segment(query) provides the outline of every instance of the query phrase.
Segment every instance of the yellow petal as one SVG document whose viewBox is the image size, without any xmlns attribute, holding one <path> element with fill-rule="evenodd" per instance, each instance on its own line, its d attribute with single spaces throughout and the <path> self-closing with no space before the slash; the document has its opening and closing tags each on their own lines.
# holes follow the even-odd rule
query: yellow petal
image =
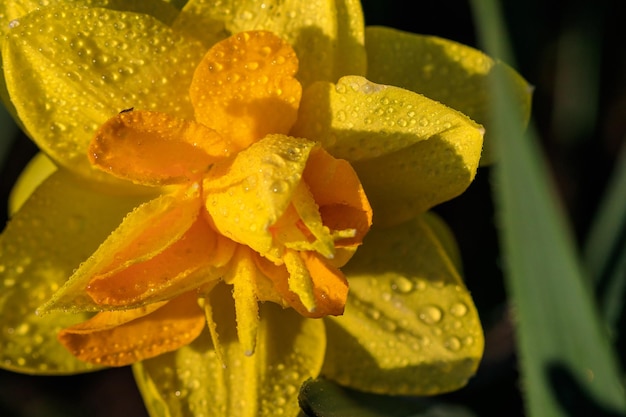
<svg viewBox="0 0 626 417">
<path fill-rule="evenodd" d="M 110 117 L 127 108 L 155 109 L 190 119 L 193 113 L 187 93 L 193 72 L 204 51 L 200 44 L 173 32 L 169 27 L 147 15 L 100 9 L 47 7 L 31 13 L 19 19 L 19 24 L 10 30 L 3 44 L 2 57 L 7 88 L 18 115 L 30 137 L 57 163 L 83 175 L 107 177 L 92 168 L 86 157 L 87 145 L 98 127 Z"/>
<path fill-rule="evenodd" d="M 11 190 L 8 203 L 9 209 L 9 214 L 11 215 L 18 211 L 27 200 L 37 187 L 57 169 L 53 162 L 44 154 L 39 151 L 28 164 L 22 172 Z"/>
<path fill-rule="evenodd" d="M 78 181 L 65 170 L 59 169 L 43 182 L 7 225 L 0 238 L 0 330 L 0 367 L 31 373 L 77 373 L 93 367 L 77 360 L 58 343 L 56 335 L 60 329 L 74 324 L 87 318 L 84 314 L 71 315 L 55 312 L 43 317 L 35 315 L 35 310 L 61 286 L 84 259 L 88 257 L 115 227 L 127 212 L 140 203 L 139 198 L 107 193 Z"/>
<path fill-rule="evenodd" d="M 492 159 L 490 132 L 492 124 L 490 107 L 493 103 L 489 93 L 489 80 L 496 67 L 503 67 L 516 99 L 519 112 L 527 122 L 530 116 L 532 87 L 514 70 L 502 62 L 492 59 L 480 51 L 453 41 L 433 36 L 419 35 L 383 27 L 368 27 L 365 32 L 368 63 L 367 77 L 374 82 L 393 85 L 414 91 L 447 105 L 465 114 L 486 127 L 485 148 L 480 164 L 489 163 Z"/>
<path fill-rule="evenodd" d="M 204 313 L 196 303 L 196 293 L 190 292 L 168 302 L 161 303 L 144 308 L 99 313 L 89 320 L 62 330 L 59 334 L 59 340 L 71 353 L 82 361 L 109 366 L 124 366 L 174 350 L 189 344 L 201 333 L 205 326 Z"/>
<path fill-rule="evenodd" d="M 298 68 L 298 60 L 291 46 L 272 33 L 255 31 L 239 33 L 215 45 L 209 50 L 196 69 L 189 92 L 197 120 L 230 140 L 242 150 L 269 133 L 287 133 L 295 121 L 301 94 L 301 86 L 294 76 Z"/>
<path fill-rule="evenodd" d="M 404 89 L 372 83 L 361 77 L 344 77 L 335 85 L 328 83 L 316 83 L 304 92 L 298 120 L 291 134 L 320 141 L 325 149 L 337 158 L 348 159 L 356 171 L 374 211 L 374 224 L 382 225 L 404 221 L 463 192 L 474 178 L 481 154 L 483 129 L 464 115 L 428 98 Z"/>
<path fill-rule="evenodd" d="M 40 309 L 41 313 L 59 309 L 74 311 L 95 311 L 103 309 L 84 291 L 95 275 L 116 272 L 146 261 L 161 253 L 182 237 L 196 221 L 200 212 L 200 199 L 198 186 L 187 189 L 179 189 L 175 193 L 163 195 L 139 206 L 129 213 L 121 223 L 100 246 L 74 273 L 61 289 Z"/>
<path fill-rule="evenodd" d="M 44 6 L 91 7 L 105 8 L 113 10 L 124 11 L 147 14 L 157 18 L 167 24 L 170 24 L 176 16 L 176 8 L 166 1 L 158 0 L 47 0 Z M 20 18 L 28 13 L 41 9 L 43 5 L 40 0 L 4 0 L 0 5 L 0 32 L 3 36 L 9 30 L 10 22 Z"/>
<path fill-rule="evenodd" d="M 270 230 L 275 239 L 287 248 L 299 251 L 311 250 L 319 253 L 329 259 L 334 258 L 335 251 L 334 246 L 334 241 L 329 228 L 323 225 L 319 208 L 305 183 L 301 182 L 295 187 L 292 197 L 291 205 L 285 213 L 279 219 L 276 223 L 270 226 Z"/>
<path fill-rule="evenodd" d="M 309 154 L 315 143 L 305 140 L 279 135 L 270 135 L 239 153 L 232 163 L 218 164 L 213 167 L 204 181 L 203 186 L 206 207 L 218 231 L 225 236 L 239 243 L 247 245 L 261 254 L 280 260 L 281 253 L 276 253 L 280 248 L 273 247 L 273 240 L 269 229 L 285 211 L 290 203 L 292 195 L 301 178 Z"/>
<path fill-rule="evenodd" d="M 210 46 L 219 40 L 239 32 L 254 30 L 265 30 L 273 32 L 287 41 L 296 51 L 301 64 L 297 77 L 306 86 L 318 80 L 336 81 L 340 76 L 350 74 L 365 75 L 365 62 L 363 17 L 360 0 L 314 0 L 303 2 L 299 0 L 271 0 L 260 3 L 253 1 L 228 0 L 220 2 L 201 0 L 189 0 L 174 23 L 174 27 L 204 41 L 205 45 Z"/>
<path fill-rule="evenodd" d="M 365 391 L 397 395 L 431 395 L 454 390 L 462 387 L 474 373 L 482 356 L 484 342 L 480 321 L 472 300 L 460 277 L 427 223 L 419 219 L 384 230 L 373 230 L 366 238 L 364 244 L 344 270 L 350 281 L 350 294 L 344 316 L 327 318 L 328 346 L 323 374 L 342 384 Z"/>
<path fill-rule="evenodd" d="M 284 310 L 270 303 L 262 304 L 260 310 L 259 334 L 255 354 L 249 357 L 244 355 L 245 348 L 237 341 L 235 314 L 230 291 L 223 286 L 212 291 L 212 299 L 220 333 L 220 340 L 224 348 L 225 367 L 218 359 L 212 347 L 208 331 L 190 345 L 173 352 L 135 364 L 133 370 L 145 403 L 151 414 L 185 417 L 194 417 L 200 414 L 211 417 L 274 417 L 278 415 L 295 416 L 299 410 L 297 399 L 299 388 L 303 381 L 318 374 L 324 357 L 325 340 L 324 325 L 322 321 L 305 319 L 291 310 Z"/>
<path fill-rule="evenodd" d="M 110 119 L 98 129 L 89 147 L 88 153 L 91 163 L 103 170 L 121 178 L 145 185 L 162 185 L 197 181 L 205 174 L 213 163 L 226 158 L 230 155 L 230 144 L 214 131 L 198 123 L 173 117 L 165 113 L 145 111 L 125 111 Z"/>
<path fill-rule="evenodd" d="M 259 323 L 258 309 L 258 300 L 256 290 L 257 270 L 251 252 L 248 248 L 239 245 L 232 261 L 232 265 L 227 275 L 224 280 L 233 286 L 232 296 L 234 300 L 236 314 L 238 339 L 244 350 L 246 356 L 252 355 L 255 351 L 258 327 Z"/>
<path fill-rule="evenodd" d="M 311 275 L 308 270 L 304 261 L 299 255 L 299 253 L 292 250 L 287 250 L 283 257 L 284 262 L 289 274 L 288 283 L 288 290 L 297 295 L 300 302 L 304 307 L 307 314 L 314 314 L 317 309 L 314 293 L 314 287 Z"/>
<path fill-rule="evenodd" d="M 422 216 L 422 220 L 425 222 L 442 246 L 443 250 L 450 259 L 457 271 L 462 274 L 463 270 L 462 259 L 460 249 L 457 244 L 456 239 L 451 229 L 441 217 L 433 211 L 428 211 Z"/>
</svg>

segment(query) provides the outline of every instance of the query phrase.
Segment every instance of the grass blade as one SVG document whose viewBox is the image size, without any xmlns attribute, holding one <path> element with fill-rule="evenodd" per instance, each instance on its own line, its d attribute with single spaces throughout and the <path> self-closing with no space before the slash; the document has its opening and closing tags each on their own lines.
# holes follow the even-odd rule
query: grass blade
<svg viewBox="0 0 626 417">
<path fill-rule="evenodd" d="M 494 196 L 499 214 L 499 225 L 505 263 L 508 289 L 516 313 L 518 342 L 527 413 L 531 417 L 600 416 L 617 416 L 626 414 L 626 401 L 615 356 L 596 306 L 589 280 L 584 275 L 564 214 L 560 209 L 541 151 L 537 143 L 537 135 L 532 127 L 524 133 L 521 118 L 515 113 L 511 96 L 498 73 L 494 73 L 492 89 L 496 100 L 493 110 L 496 114 L 497 163 L 494 169 L 495 181 Z M 472 5 L 483 48 L 490 54 L 514 64 L 500 12 L 496 0 L 472 0 Z"/>
</svg>

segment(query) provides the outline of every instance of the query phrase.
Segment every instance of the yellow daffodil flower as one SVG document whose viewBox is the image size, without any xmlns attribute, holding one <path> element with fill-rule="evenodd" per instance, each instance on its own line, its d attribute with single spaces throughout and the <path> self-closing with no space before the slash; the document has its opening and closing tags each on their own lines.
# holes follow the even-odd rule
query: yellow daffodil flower
<svg viewBox="0 0 626 417">
<path fill-rule="evenodd" d="M 3 76 L 0 94 L 21 126 L 53 163 L 39 157 L 23 174 L 11 199 L 15 213 L 0 237 L 0 367 L 26 373 L 65 374 L 130 363 L 151 416 L 296 416 L 298 387 L 308 378 L 321 375 L 362 391 L 423 396 L 458 389 L 473 375 L 483 352 L 483 337 L 476 310 L 459 274 L 458 256 L 449 230 L 428 209 L 463 192 L 476 175 L 483 145 L 483 124 L 488 130 L 486 80 L 496 63 L 475 50 L 449 41 L 381 28 L 364 28 L 359 1 L 264 2 L 191 0 L 186 2 L 90 0 L 78 1 L 50 0 L 45 8 L 36 1 L 6 1 L 0 6 Z M 527 112 L 530 93 L 524 81 L 511 70 L 511 81 L 520 91 L 520 110 Z"/>
</svg>

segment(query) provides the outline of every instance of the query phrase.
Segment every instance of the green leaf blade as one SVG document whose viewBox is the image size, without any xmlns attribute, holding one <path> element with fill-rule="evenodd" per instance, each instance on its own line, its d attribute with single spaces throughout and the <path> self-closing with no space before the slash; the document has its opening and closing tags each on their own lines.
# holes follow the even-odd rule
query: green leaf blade
<svg viewBox="0 0 626 417">
<path fill-rule="evenodd" d="M 522 375 L 528 416 L 565 417 L 575 412 L 581 415 L 621 415 L 626 412 L 626 400 L 616 359 L 595 302 L 589 280 L 585 277 L 567 224 L 561 211 L 537 142 L 537 135 L 532 128 L 523 135 L 523 122 L 515 116 L 509 92 L 497 73 L 493 77 L 492 92 L 496 97 L 494 135 L 497 140 L 497 164 L 495 168 L 495 197 L 499 213 L 499 224 L 506 265 L 507 286 L 515 308 Z M 474 0 L 472 3 L 484 48 L 493 56 L 506 58 L 511 56 L 496 1 Z"/>
</svg>

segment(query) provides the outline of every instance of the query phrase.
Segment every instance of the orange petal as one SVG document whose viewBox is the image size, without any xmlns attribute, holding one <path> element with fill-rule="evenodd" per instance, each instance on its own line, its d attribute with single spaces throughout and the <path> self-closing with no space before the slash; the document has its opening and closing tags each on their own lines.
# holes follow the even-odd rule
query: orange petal
<svg viewBox="0 0 626 417">
<path fill-rule="evenodd" d="M 372 224 L 372 210 L 356 173 L 348 161 L 334 158 L 322 148 L 316 148 L 311 152 L 303 173 L 303 177 L 319 207 L 324 225 L 332 231 L 355 229 L 356 233 L 355 237 L 342 239 L 335 242 L 335 247 L 344 247 L 359 246 Z"/>
<path fill-rule="evenodd" d="M 211 48 L 196 69 L 190 89 L 190 96 L 195 112 L 196 119 L 233 141 L 242 150 L 252 143 L 270 133 L 287 133 L 295 122 L 301 95 L 301 86 L 294 76 L 298 68 L 298 61 L 295 53 L 289 44 L 270 32 L 260 31 L 239 33 L 218 43 Z"/>
<path fill-rule="evenodd" d="M 290 306 L 303 316 L 313 318 L 319 318 L 329 315 L 342 315 L 348 294 L 348 283 L 341 271 L 331 265 L 320 255 L 311 251 L 299 252 L 299 254 L 309 272 L 312 281 L 315 309 L 312 313 L 303 305 L 298 295 L 289 289 L 289 273 L 284 265 L 276 265 L 259 256 L 256 260 L 256 264 L 260 271 L 273 282 L 275 289 L 286 302 Z"/>
<path fill-rule="evenodd" d="M 219 265 L 214 264 L 214 255 L 221 252 L 216 248 L 217 240 L 216 233 L 206 223 L 201 216 L 181 238 L 163 251 L 150 259 L 117 269 L 101 275 L 97 275 L 89 282 L 86 291 L 97 304 L 104 306 L 115 306 L 136 305 L 150 301 L 157 301 L 172 298 L 191 289 L 196 288 L 208 281 L 219 279 L 223 272 L 220 267 L 223 261 Z"/>
<path fill-rule="evenodd" d="M 123 366 L 175 350 L 192 342 L 201 332 L 206 324 L 203 310 L 198 306 L 195 293 L 190 292 L 168 302 L 155 304 L 148 307 L 123 311 L 101 312 L 87 321 L 65 329 L 59 333 L 59 341 L 74 355 L 83 361 L 110 366 Z"/>
<path fill-rule="evenodd" d="M 342 315 L 344 310 L 348 294 L 348 283 L 344 276 L 339 269 L 335 268 L 329 264 L 325 258 L 314 252 L 308 251 L 299 253 L 305 263 L 313 281 L 314 293 L 316 301 L 316 309 L 314 317 L 322 317 L 328 315 Z"/>
<path fill-rule="evenodd" d="M 75 311 L 98 311 L 102 310 L 84 290 L 94 276 L 121 270 L 137 263 L 141 263 L 156 256 L 179 240 L 197 220 L 201 210 L 200 187 L 195 184 L 186 188 L 179 187 L 171 193 L 162 195 L 137 207 L 125 217 L 121 223 L 89 258 L 83 262 L 61 289 L 54 294 L 50 301 L 40 308 L 41 313 L 58 309 Z"/>
<path fill-rule="evenodd" d="M 218 133 L 198 123 L 176 118 L 164 113 L 148 111 L 125 111 L 113 117 L 100 127 L 90 145 L 88 154 L 92 164 L 115 176 L 145 185 L 159 185 L 179 183 L 198 180 L 210 167 L 214 162 L 229 156 L 230 146 Z"/>
</svg>

